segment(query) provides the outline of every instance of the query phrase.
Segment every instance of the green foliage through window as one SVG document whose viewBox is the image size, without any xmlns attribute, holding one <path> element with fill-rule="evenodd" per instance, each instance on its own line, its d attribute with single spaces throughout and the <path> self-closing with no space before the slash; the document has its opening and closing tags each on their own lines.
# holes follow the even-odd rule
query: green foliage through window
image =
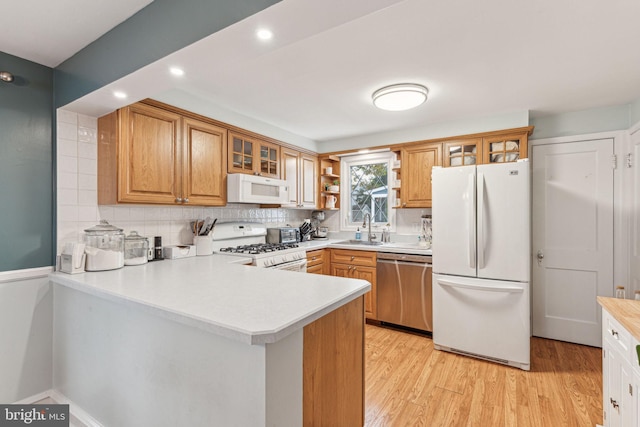
<svg viewBox="0 0 640 427">
<path fill-rule="evenodd" d="M 389 221 L 388 196 L 388 162 L 376 163 L 354 165 L 350 165 L 349 170 L 350 200 L 351 222 L 362 222 L 367 213 L 371 214 L 372 222 L 381 223 L 386 223 Z"/>
</svg>

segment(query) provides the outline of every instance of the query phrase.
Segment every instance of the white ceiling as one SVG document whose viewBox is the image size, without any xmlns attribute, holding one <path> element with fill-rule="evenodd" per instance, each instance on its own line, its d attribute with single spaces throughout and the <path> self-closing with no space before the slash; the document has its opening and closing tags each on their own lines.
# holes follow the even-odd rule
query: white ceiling
<svg viewBox="0 0 640 427">
<path fill-rule="evenodd" d="M 286 0 L 163 59 L 71 104 L 75 110 L 98 116 L 139 99 L 153 97 L 162 100 L 168 93 L 178 106 L 198 112 L 204 101 L 316 141 L 323 141 L 392 130 L 525 111 L 537 116 L 629 103 L 640 98 L 640 4 L 635 0 L 544 0 L 530 1 L 496 0 L 474 1 L 380 0 L 358 1 L 330 0 Z M 422 83 L 430 88 L 429 101 L 408 112 L 383 112 L 373 107 L 370 94 L 379 87 L 400 82 Z M 253 37 L 259 27 L 270 27 L 275 37 L 266 44 Z M 169 65 L 180 65 L 187 73 L 182 79 L 173 78 L 166 72 Z M 124 102 L 111 97 L 114 89 L 125 90 L 130 96 Z M 25 8 L 20 2 L 13 7 Z"/>
<path fill-rule="evenodd" d="M 50 67 L 55 67 L 117 25 L 122 22 L 154 0 L 53 0 L 24 0 L 17 2 L 4 2 L 0 14 L 0 51 Z"/>
</svg>

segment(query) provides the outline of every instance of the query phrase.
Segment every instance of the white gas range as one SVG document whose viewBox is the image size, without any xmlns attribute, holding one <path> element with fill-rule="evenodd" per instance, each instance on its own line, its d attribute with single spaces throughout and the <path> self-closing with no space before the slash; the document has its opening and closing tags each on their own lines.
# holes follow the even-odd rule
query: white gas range
<svg viewBox="0 0 640 427">
<path fill-rule="evenodd" d="M 252 259 L 252 265 L 259 267 L 304 272 L 307 266 L 306 251 L 298 246 L 298 242 L 280 243 L 266 243 L 267 228 L 263 223 L 229 222 L 227 223 L 217 223 L 213 235 L 213 246 L 214 252 L 227 255 L 248 257 Z"/>
</svg>

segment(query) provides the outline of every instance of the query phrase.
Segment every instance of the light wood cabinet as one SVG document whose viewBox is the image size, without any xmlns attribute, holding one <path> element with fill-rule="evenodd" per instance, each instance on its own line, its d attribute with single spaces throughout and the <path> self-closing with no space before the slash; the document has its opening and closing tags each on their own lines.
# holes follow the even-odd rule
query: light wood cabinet
<svg viewBox="0 0 640 427">
<path fill-rule="evenodd" d="M 377 253 L 372 251 L 365 251 L 337 249 L 331 249 L 331 257 L 330 270 L 332 276 L 352 278 L 365 280 L 371 283 L 371 291 L 365 294 L 364 305 L 365 317 L 374 320 L 377 318 L 376 295 L 377 284 L 376 275 L 376 265 Z"/>
<path fill-rule="evenodd" d="M 431 177 L 432 167 L 442 165 L 442 143 L 428 143 L 426 144 L 413 145 L 401 150 L 401 170 L 402 174 L 400 195 L 401 203 L 399 207 L 406 208 L 428 208 L 432 206 L 432 194 Z"/>
<path fill-rule="evenodd" d="M 320 249 L 316 250 L 306 252 L 307 262 L 307 273 L 318 274 L 327 274 L 328 259 L 326 263 L 325 261 L 326 253 L 327 249 Z"/>
<path fill-rule="evenodd" d="M 226 204 L 225 163 L 227 140 L 227 130 L 202 121 L 184 117 L 177 113 L 141 103 L 123 108 L 98 119 L 98 204 L 132 203 L 157 204 L 195 204 L 209 206 L 221 206 Z"/>
<path fill-rule="evenodd" d="M 482 138 L 473 138 L 469 139 L 464 139 L 447 141 L 443 143 L 443 154 L 444 158 L 443 163 L 444 168 L 445 167 L 473 165 L 482 163 L 483 155 L 483 142 Z"/>
<path fill-rule="evenodd" d="M 228 161 L 227 167 L 229 173 L 242 173 L 276 178 L 280 178 L 280 146 L 252 137 L 235 132 L 229 132 Z"/>
<path fill-rule="evenodd" d="M 336 156 L 321 156 L 319 159 L 319 184 L 320 188 L 318 204 L 320 209 L 333 210 L 338 210 L 340 207 L 340 158 Z M 335 203 L 332 208 L 327 202 L 328 197 L 335 197 Z"/>
<path fill-rule="evenodd" d="M 478 164 L 483 164 L 513 162 L 528 157 L 528 136 L 529 130 L 505 134 L 492 134 L 487 136 L 470 138 L 447 140 L 443 142 L 443 167 L 464 166 Z"/>
<path fill-rule="evenodd" d="M 364 426 L 364 333 L 363 298 L 359 297 L 351 302 L 335 310 L 312 323 L 304 327 L 303 344 L 303 426 Z"/>
<path fill-rule="evenodd" d="M 528 132 L 484 137 L 482 142 L 483 148 L 483 158 L 482 160 L 483 164 L 513 162 L 528 157 Z"/>
<path fill-rule="evenodd" d="M 288 203 L 283 207 L 313 208 L 317 208 L 317 177 L 318 161 L 317 157 L 312 155 L 295 150 L 283 147 L 281 151 L 281 179 L 287 181 L 289 189 Z"/>
</svg>

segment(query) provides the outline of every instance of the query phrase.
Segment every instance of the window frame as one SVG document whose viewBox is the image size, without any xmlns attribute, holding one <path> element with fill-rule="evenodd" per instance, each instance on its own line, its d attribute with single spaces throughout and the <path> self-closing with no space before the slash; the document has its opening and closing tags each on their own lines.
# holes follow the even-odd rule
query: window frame
<svg viewBox="0 0 640 427">
<path fill-rule="evenodd" d="M 340 226 L 340 231 L 356 231 L 357 227 L 362 229 L 362 223 L 352 223 L 350 219 L 351 215 L 351 195 L 350 170 L 351 166 L 362 165 L 376 163 L 386 163 L 387 171 L 387 186 L 388 222 L 390 225 L 389 231 L 395 232 L 396 228 L 396 210 L 392 207 L 396 205 L 396 192 L 392 190 L 393 174 L 393 163 L 396 158 L 395 154 L 389 151 L 343 156 L 341 157 L 341 174 L 340 191 L 341 195 Z M 372 230 L 380 230 L 387 224 L 380 222 L 376 223 L 372 222 Z"/>
</svg>

